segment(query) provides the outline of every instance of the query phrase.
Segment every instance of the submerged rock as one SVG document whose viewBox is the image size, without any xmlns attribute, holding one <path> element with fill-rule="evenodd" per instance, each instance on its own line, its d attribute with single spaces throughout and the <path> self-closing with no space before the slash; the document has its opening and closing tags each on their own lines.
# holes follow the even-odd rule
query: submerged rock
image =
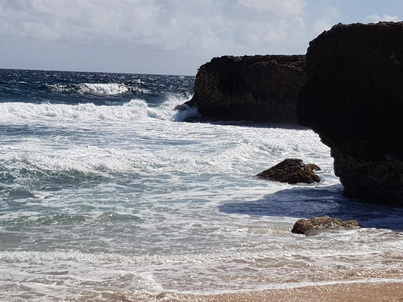
<svg viewBox="0 0 403 302">
<path fill-rule="evenodd" d="M 301 159 L 286 159 L 280 163 L 258 174 L 257 173 L 257 177 L 264 179 L 275 181 L 283 182 L 291 184 L 302 183 L 307 183 L 309 184 L 320 181 L 320 177 L 313 171 L 321 170 L 318 166 L 314 164 L 304 164 Z"/>
<path fill-rule="evenodd" d="M 187 104 L 191 106 L 197 106 L 199 112 L 203 117 L 213 120 L 230 120 L 234 121 L 247 120 L 258 122 L 297 124 L 296 105 L 299 91 L 307 79 L 303 69 L 305 61 L 305 55 L 267 55 L 265 56 L 248 56 L 238 57 L 226 56 L 213 59 L 199 68 L 196 78 L 194 96 Z"/>
<path fill-rule="evenodd" d="M 355 220 L 342 220 L 337 218 L 333 218 L 328 216 L 319 217 L 308 219 L 301 219 L 296 222 L 292 228 L 291 232 L 297 234 L 311 234 L 318 231 L 332 230 L 349 229 L 353 229 L 360 228 L 360 224 Z"/>
<path fill-rule="evenodd" d="M 334 159 L 334 170 L 344 187 L 344 195 L 367 201 L 403 206 L 403 22 L 382 22 L 375 24 L 366 24 L 336 25 L 330 30 L 323 33 L 310 43 L 306 59 L 307 84 L 301 90 L 297 111 L 299 123 L 312 129 L 319 134 L 323 142 L 331 148 L 331 154 Z"/>
</svg>

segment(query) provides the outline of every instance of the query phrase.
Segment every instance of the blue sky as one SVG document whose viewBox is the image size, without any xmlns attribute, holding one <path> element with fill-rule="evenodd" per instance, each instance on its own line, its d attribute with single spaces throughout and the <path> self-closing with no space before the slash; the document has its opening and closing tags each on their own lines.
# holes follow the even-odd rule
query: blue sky
<svg viewBox="0 0 403 302">
<path fill-rule="evenodd" d="M 323 31 L 338 23 L 368 23 L 382 21 L 399 21 L 403 16 L 403 0 L 397 0 L 185 0 L 0 0 L 0 68 L 10 68 L 143 73 L 195 75 L 199 66 L 218 56 L 228 55 L 281 54 L 305 54 L 310 41 Z"/>
</svg>

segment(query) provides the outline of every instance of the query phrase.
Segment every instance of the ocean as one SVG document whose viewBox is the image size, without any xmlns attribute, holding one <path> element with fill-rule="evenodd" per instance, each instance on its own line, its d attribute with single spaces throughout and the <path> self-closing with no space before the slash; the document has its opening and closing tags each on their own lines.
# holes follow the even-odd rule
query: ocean
<svg viewBox="0 0 403 302">
<path fill-rule="evenodd" d="M 183 120 L 198 115 L 197 110 L 176 111 L 174 107 L 189 100 L 193 93 L 195 76 L 180 76 L 13 70 L 2 69 L 0 73 L 0 301 L 171 301 L 178 294 L 213 294 L 343 283 L 403 281 L 403 209 L 366 204 L 344 198 L 338 178 L 334 176 L 330 151 L 312 130 L 285 125 L 256 124 L 248 122 L 187 123 Z M 292 185 L 266 181 L 256 178 L 256 174 L 287 158 L 296 158 L 319 165 L 321 182 L 314 185 Z M 324 215 L 358 220 L 364 228 L 352 230 L 325 232 L 310 236 L 291 234 L 291 229 L 296 220 Z"/>
</svg>

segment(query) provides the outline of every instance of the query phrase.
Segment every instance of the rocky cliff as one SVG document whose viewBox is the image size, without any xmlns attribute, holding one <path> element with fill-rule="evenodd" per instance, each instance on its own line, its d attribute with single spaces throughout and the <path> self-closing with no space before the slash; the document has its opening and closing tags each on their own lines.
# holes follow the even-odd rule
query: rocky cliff
<svg viewBox="0 0 403 302">
<path fill-rule="evenodd" d="M 226 56 L 213 59 L 199 68 L 196 78 L 194 96 L 187 104 L 191 106 L 197 106 L 199 112 L 203 117 L 213 120 L 248 120 L 273 123 L 296 123 L 296 104 L 299 91 L 307 79 L 303 69 L 305 62 L 305 56 L 299 55 L 288 56 L 282 55 L 268 55 L 266 56 L 250 56 L 238 57 Z"/>
<path fill-rule="evenodd" d="M 319 134 L 323 142 L 330 147 L 334 162 L 335 174 L 339 176 L 346 196 L 371 201 L 403 205 L 403 23 L 388 23 L 337 25 L 330 30 L 323 33 L 310 43 L 306 58 L 306 71 L 308 78 L 306 85 L 302 88 L 297 110 L 299 123 L 311 128 Z"/>
</svg>

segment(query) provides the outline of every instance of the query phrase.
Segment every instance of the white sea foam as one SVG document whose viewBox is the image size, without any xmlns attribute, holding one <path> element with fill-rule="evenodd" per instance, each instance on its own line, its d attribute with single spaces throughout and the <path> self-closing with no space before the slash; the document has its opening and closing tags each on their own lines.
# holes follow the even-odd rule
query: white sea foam
<svg viewBox="0 0 403 302">
<path fill-rule="evenodd" d="M 100 120 L 119 121 L 142 120 L 150 118 L 165 120 L 180 120 L 190 115 L 198 115 L 197 111 L 193 110 L 188 112 L 181 113 L 179 118 L 174 115 L 178 112 L 173 108 L 177 105 L 185 101 L 183 97 L 170 96 L 164 104 L 157 108 L 149 107 L 145 100 L 139 99 L 134 99 L 122 105 L 106 106 L 107 105 L 99 106 L 90 103 L 73 105 L 44 103 L 40 104 L 26 103 L 14 102 L 16 103 L 0 103 L 0 119 L 5 123 L 25 122 L 28 120 L 37 119 L 60 120 L 89 121 Z"/>
<path fill-rule="evenodd" d="M 387 280 L 402 280 L 403 234 L 390 229 L 403 227 L 402 210 L 368 206 L 345 200 L 338 180 L 334 175 L 329 150 L 313 131 L 286 128 L 250 127 L 195 123 L 175 123 L 175 106 L 185 101 L 183 97 L 167 96 L 165 104 L 152 107 L 139 98 L 118 106 L 6 103 L 0 104 L 2 143 L 0 147 L 0 181 L 2 216 L 0 227 L 3 248 L 0 252 L 0 293 L 5 295 L 7 301 L 19 301 L 20 296 L 38 302 L 45 296 L 52 300 L 99 300 L 103 297 L 132 300 L 130 295 L 153 293 L 220 293 L 255 289 L 288 288 L 306 284 L 314 285 L 349 282 L 381 282 Z M 316 185 L 292 185 L 261 181 L 253 176 L 287 157 L 295 157 L 320 165 L 322 182 Z M 297 219 L 326 214 L 353 219 L 355 214 L 367 229 L 324 233 L 309 237 L 291 234 L 290 230 Z"/>
<path fill-rule="evenodd" d="M 112 293 L 130 292 L 149 293 L 171 292 L 182 293 L 200 293 L 207 294 L 253 290 L 293 288 L 310 285 L 322 285 L 367 282 L 400 282 L 402 263 L 396 256 L 402 252 L 402 244 L 396 247 L 395 256 L 386 256 L 387 246 L 372 243 L 368 246 L 353 245 L 356 239 L 354 234 L 336 242 L 338 250 L 328 246 L 322 237 L 296 240 L 290 235 L 283 234 L 278 236 L 276 245 L 267 241 L 267 234 L 261 233 L 260 244 L 256 246 L 247 246 L 230 249 L 225 248 L 205 250 L 201 253 L 180 253 L 169 255 L 129 255 L 102 253 L 89 253 L 72 251 L 48 252 L 0 252 L 0 268 L 0 287 L 18 283 L 23 286 L 22 292 L 38 297 L 48 293 L 51 297 L 66 298 L 72 295 L 77 298 L 84 296 L 89 288 L 93 294 L 101 295 L 105 286 Z M 257 240 L 260 237 L 245 233 L 240 239 L 246 241 L 249 236 Z M 13 264 L 13 273 L 9 274 L 6 267 Z M 288 245 L 286 250 L 284 246 L 292 240 L 297 245 Z M 227 222 L 216 223 L 216 226 L 226 226 Z M 254 227 L 252 223 L 243 227 L 250 228 Z M 368 232 L 363 235 L 377 236 Z M 333 239 L 340 237 L 334 234 Z M 187 231 L 192 232 L 192 226 Z M 260 223 L 261 231 L 264 226 Z"/>
<path fill-rule="evenodd" d="M 46 103 L 42 104 L 22 103 L 0 103 L 0 117 L 3 122 L 15 123 L 19 121 L 24 122 L 28 120 L 38 119 L 43 120 L 72 120 L 79 121 L 108 120 L 136 120 L 148 118 L 148 111 L 149 109 L 146 102 L 140 99 L 134 99 L 128 103 L 117 106 L 97 106 L 91 103 L 74 105 L 58 104 L 50 104 Z"/>
<path fill-rule="evenodd" d="M 117 83 L 87 83 L 64 85 L 66 84 L 47 84 L 46 86 L 51 90 L 55 92 L 59 92 L 63 93 L 67 92 L 83 94 L 97 95 L 102 96 L 102 95 L 109 96 L 114 96 L 131 92 L 144 93 L 148 93 L 151 91 L 145 88 L 141 88 L 136 85 L 142 84 L 140 79 L 136 81 L 135 85 L 129 85 Z"/>
<path fill-rule="evenodd" d="M 61 84 L 47 84 L 46 87 L 47 87 L 51 90 L 55 92 L 64 92 L 73 91 L 73 90 L 72 86 L 65 85 Z"/>
<path fill-rule="evenodd" d="M 100 95 L 116 95 L 125 93 L 129 91 L 128 87 L 123 84 L 111 83 L 82 83 L 84 84 L 79 84 L 79 91 L 80 93 L 84 93 Z"/>
</svg>

